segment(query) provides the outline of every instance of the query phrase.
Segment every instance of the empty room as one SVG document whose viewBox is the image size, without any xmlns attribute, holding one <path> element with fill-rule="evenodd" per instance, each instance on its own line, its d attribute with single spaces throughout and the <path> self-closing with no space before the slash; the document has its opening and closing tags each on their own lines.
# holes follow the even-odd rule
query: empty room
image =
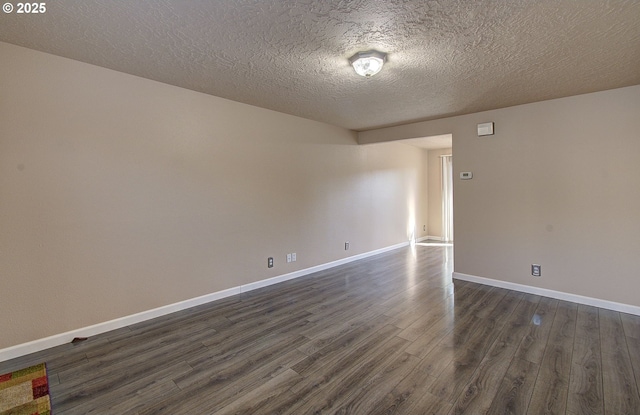
<svg viewBox="0 0 640 415">
<path fill-rule="evenodd" d="M 26 3 L 8 0 L 0 14 L 0 414 L 383 414 L 416 415 L 493 414 L 640 415 L 640 2 L 635 0 L 439 1 L 200 0 L 60 0 Z"/>
</svg>

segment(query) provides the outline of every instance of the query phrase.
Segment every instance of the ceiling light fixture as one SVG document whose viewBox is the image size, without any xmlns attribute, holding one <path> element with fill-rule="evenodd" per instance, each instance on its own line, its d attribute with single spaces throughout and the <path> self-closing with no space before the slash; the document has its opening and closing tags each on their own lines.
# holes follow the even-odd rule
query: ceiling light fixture
<svg viewBox="0 0 640 415">
<path fill-rule="evenodd" d="M 381 70 L 386 59 L 386 55 L 387 54 L 373 50 L 368 51 L 359 52 L 349 58 L 349 62 L 353 67 L 357 74 L 366 77 L 370 77 L 376 74 Z"/>
</svg>

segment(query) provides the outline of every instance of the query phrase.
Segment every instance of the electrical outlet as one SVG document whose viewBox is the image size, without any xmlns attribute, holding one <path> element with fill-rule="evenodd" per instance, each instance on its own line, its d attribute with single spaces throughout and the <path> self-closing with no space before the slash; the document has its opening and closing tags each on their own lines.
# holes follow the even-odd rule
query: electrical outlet
<svg viewBox="0 0 640 415">
<path fill-rule="evenodd" d="M 269 257 L 268 260 L 268 268 L 272 268 L 274 266 L 274 262 L 273 257 Z"/>
<path fill-rule="evenodd" d="M 423 225 L 423 231 L 426 231 L 426 225 Z"/>
<path fill-rule="evenodd" d="M 350 244 L 347 240 L 347 242 L 345 242 L 345 250 L 349 250 L 350 246 Z"/>
<path fill-rule="evenodd" d="M 291 256 L 291 258 L 292 262 L 296 262 L 297 260 L 297 255 L 296 253 L 292 253 Z"/>
<path fill-rule="evenodd" d="M 292 254 L 287 254 L 286 259 L 287 263 L 293 262 L 292 261 Z"/>
<path fill-rule="evenodd" d="M 541 275 L 541 265 L 537 264 L 532 264 L 531 267 L 531 275 L 536 277 L 540 277 Z"/>
</svg>

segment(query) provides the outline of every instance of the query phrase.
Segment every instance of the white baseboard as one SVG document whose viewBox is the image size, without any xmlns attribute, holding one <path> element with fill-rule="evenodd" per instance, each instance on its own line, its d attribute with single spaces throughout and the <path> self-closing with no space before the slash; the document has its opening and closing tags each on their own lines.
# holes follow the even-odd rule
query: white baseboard
<svg viewBox="0 0 640 415">
<path fill-rule="evenodd" d="M 409 242 L 402 243 L 356 255 L 338 260 L 312 267 L 263 280 L 258 281 L 240 286 L 241 292 L 246 292 L 260 288 L 300 277 L 331 268 L 351 262 L 400 248 L 409 246 Z"/>
<path fill-rule="evenodd" d="M 68 343 L 75 337 L 88 337 L 103 333 L 193 307 L 235 295 L 307 275 L 385 252 L 404 247 L 409 246 L 409 241 L 399 244 L 356 255 L 305 269 L 285 274 L 279 276 L 242 285 L 149 310 L 89 326 L 6 348 L 0 350 L 0 362 Z"/>
<path fill-rule="evenodd" d="M 444 241 L 444 237 L 438 236 L 427 236 L 426 239 L 429 240 Z"/>
<path fill-rule="evenodd" d="M 466 281 L 502 288 L 543 296 L 552 298 L 611 310 L 640 316 L 640 307 L 621 303 L 589 297 L 558 291 L 515 283 L 476 276 L 457 272 L 453 272 L 452 277 L 455 279 Z"/>
<path fill-rule="evenodd" d="M 0 362 L 68 343 L 76 337 L 88 337 L 124 327 L 186 309 L 241 293 L 240 287 L 235 287 L 229 289 L 186 300 L 108 321 L 85 327 L 39 339 L 0 350 Z"/>
</svg>

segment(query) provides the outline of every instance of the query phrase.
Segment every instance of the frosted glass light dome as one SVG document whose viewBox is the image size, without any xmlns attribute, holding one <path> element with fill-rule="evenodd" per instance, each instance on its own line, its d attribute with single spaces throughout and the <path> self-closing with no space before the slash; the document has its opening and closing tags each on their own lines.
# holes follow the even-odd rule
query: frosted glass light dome
<svg viewBox="0 0 640 415">
<path fill-rule="evenodd" d="M 366 77 L 370 77 L 376 74 L 381 70 L 386 59 L 386 54 L 373 50 L 362 52 L 357 53 L 349 59 L 350 64 L 352 65 L 357 74 Z"/>
</svg>

